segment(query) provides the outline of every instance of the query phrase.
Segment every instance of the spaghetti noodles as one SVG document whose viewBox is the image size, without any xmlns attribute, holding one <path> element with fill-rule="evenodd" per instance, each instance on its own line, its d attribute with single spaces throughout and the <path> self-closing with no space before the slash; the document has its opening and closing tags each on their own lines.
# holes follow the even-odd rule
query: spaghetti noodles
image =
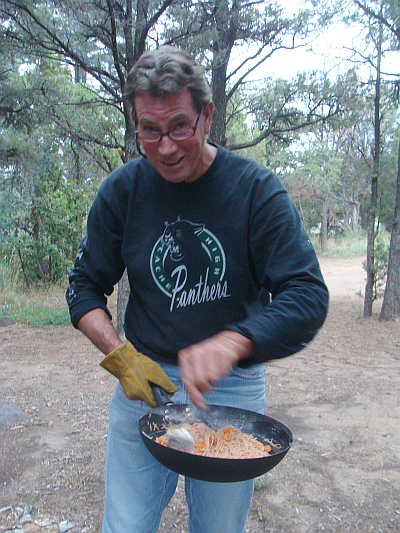
<svg viewBox="0 0 400 533">
<path fill-rule="evenodd" d="M 192 453 L 203 456 L 221 458 L 240 459 L 264 457 L 271 455 L 272 449 L 271 443 L 263 444 L 252 435 L 243 432 L 233 426 L 222 428 L 215 431 L 203 423 L 195 423 L 192 425 L 183 425 L 193 437 L 194 441 L 194 449 Z M 156 442 L 163 445 L 168 446 L 168 429 L 165 434 L 157 438 Z"/>
</svg>

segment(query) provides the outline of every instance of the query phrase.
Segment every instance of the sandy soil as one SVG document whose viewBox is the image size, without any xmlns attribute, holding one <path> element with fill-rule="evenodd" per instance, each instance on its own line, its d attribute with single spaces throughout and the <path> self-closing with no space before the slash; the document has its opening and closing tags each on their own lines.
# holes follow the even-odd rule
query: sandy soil
<svg viewBox="0 0 400 533">
<path fill-rule="evenodd" d="M 379 321 L 377 314 L 369 319 L 362 319 L 362 298 L 356 294 L 364 289 L 364 273 L 361 259 L 321 259 L 321 266 L 331 293 L 329 317 L 314 342 L 299 354 L 267 365 L 269 415 L 280 420 L 293 430 L 294 444 L 285 459 L 263 479 L 255 493 L 246 528 L 248 533 L 377 532 L 400 531 L 400 415 L 399 402 L 400 380 L 400 323 Z M 0 400 L 14 404 L 26 414 L 26 420 L 0 429 L 0 531 L 22 531 L 20 516 L 26 503 L 37 509 L 35 520 L 26 518 L 25 532 L 100 532 L 103 497 L 103 474 L 107 427 L 108 405 L 115 385 L 114 379 L 98 366 L 100 357 L 95 348 L 70 326 L 35 329 L 19 324 L 0 326 Z M 167 533 L 186 532 L 186 509 L 181 482 L 177 492 L 163 516 L 160 532 Z"/>
</svg>

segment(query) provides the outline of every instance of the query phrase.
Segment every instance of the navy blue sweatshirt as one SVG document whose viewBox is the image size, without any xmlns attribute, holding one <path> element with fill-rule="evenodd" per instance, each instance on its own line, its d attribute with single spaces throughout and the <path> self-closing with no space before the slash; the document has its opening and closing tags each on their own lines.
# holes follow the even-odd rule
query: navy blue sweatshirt
<svg viewBox="0 0 400 533">
<path fill-rule="evenodd" d="M 103 183 L 89 213 L 86 238 L 81 243 L 71 274 L 67 297 L 72 322 L 75 327 L 82 316 L 92 309 L 103 308 L 108 314 L 107 299 L 127 267 L 131 292 L 125 318 L 125 335 L 137 349 L 156 360 L 176 361 L 176 354 L 180 349 L 209 337 L 225 329 L 235 330 L 255 342 L 255 356 L 241 361 L 244 366 L 290 355 L 302 349 L 315 335 L 326 317 L 328 305 L 328 295 L 314 250 L 301 224 L 299 216 L 286 190 L 274 174 L 259 164 L 218 147 L 216 158 L 205 174 L 194 182 L 173 184 L 162 178 L 144 158 L 132 161 L 115 170 Z"/>
</svg>

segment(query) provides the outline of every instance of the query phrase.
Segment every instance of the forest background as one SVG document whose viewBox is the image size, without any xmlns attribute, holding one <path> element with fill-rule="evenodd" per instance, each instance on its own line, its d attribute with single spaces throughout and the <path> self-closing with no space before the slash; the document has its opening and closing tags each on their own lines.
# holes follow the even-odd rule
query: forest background
<svg viewBox="0 0 400 533">
<path fill-rule="evenodd" d="M 366 256 L 365 266 L 367 277 L 364 298 L 364 317 L 372 314 L 372 301 L 383 295 L 381 318 L 400 319 L 400 253 L 399 90 L 400 6 L 398 0 L 351 0 L 344 2 L 314 0 L 297 3 L 294 11 L 288 2 L 221 0 L 200 1 L 152 0 L 0 0 L 0 314 L 13 317 L 23 306 L 15 291 L 64 286 L 85 228 L 86 215 L 101 182 L 115 168 L 138 155 L 134 129 L 123 94 L 127 73 L 144 50 L 166 43 L 184 47 L 205 65 L 216 107 L 209 139 L 271 168 L 284 183 L 298 209 L 304 226 L 321 253 L 347 240 L 357 241 Z M 320 67 L 303 71 L 300 63 L 294 76 L 277 77 L 268 66 L 278 54 L 291 73 L 300 49 L 312 51 L 314 44 L 339 24 L 355 37 L 353 43 L 346 45 L 346 62 L 336 61 L 334 69 L 322 56 Z M 50 322 L 66 320 L 64 308 L 58 318 L 52 309 Z"/>
</svg>

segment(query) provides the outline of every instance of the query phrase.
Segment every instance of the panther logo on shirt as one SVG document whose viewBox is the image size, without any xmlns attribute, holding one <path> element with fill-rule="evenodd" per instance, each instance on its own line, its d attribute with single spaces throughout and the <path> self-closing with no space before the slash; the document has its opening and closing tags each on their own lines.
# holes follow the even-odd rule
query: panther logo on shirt
<svg viewBox="0 0 400 533">
<path fill-rule="evenodd" d="M 196 223 L 179 218 L 173 223 L 166 222 L 164 231 L 154 246 L 151 256 L 150 264 L 153 277 L 157 285 L 171 299 L 170 311 L 177 307 L 184 307 L 222 298 L 229 297 L 227 283 L 224 279 L 226 265 L 224 251 L 218 239 L 200 223 Z"/>
</svg>

